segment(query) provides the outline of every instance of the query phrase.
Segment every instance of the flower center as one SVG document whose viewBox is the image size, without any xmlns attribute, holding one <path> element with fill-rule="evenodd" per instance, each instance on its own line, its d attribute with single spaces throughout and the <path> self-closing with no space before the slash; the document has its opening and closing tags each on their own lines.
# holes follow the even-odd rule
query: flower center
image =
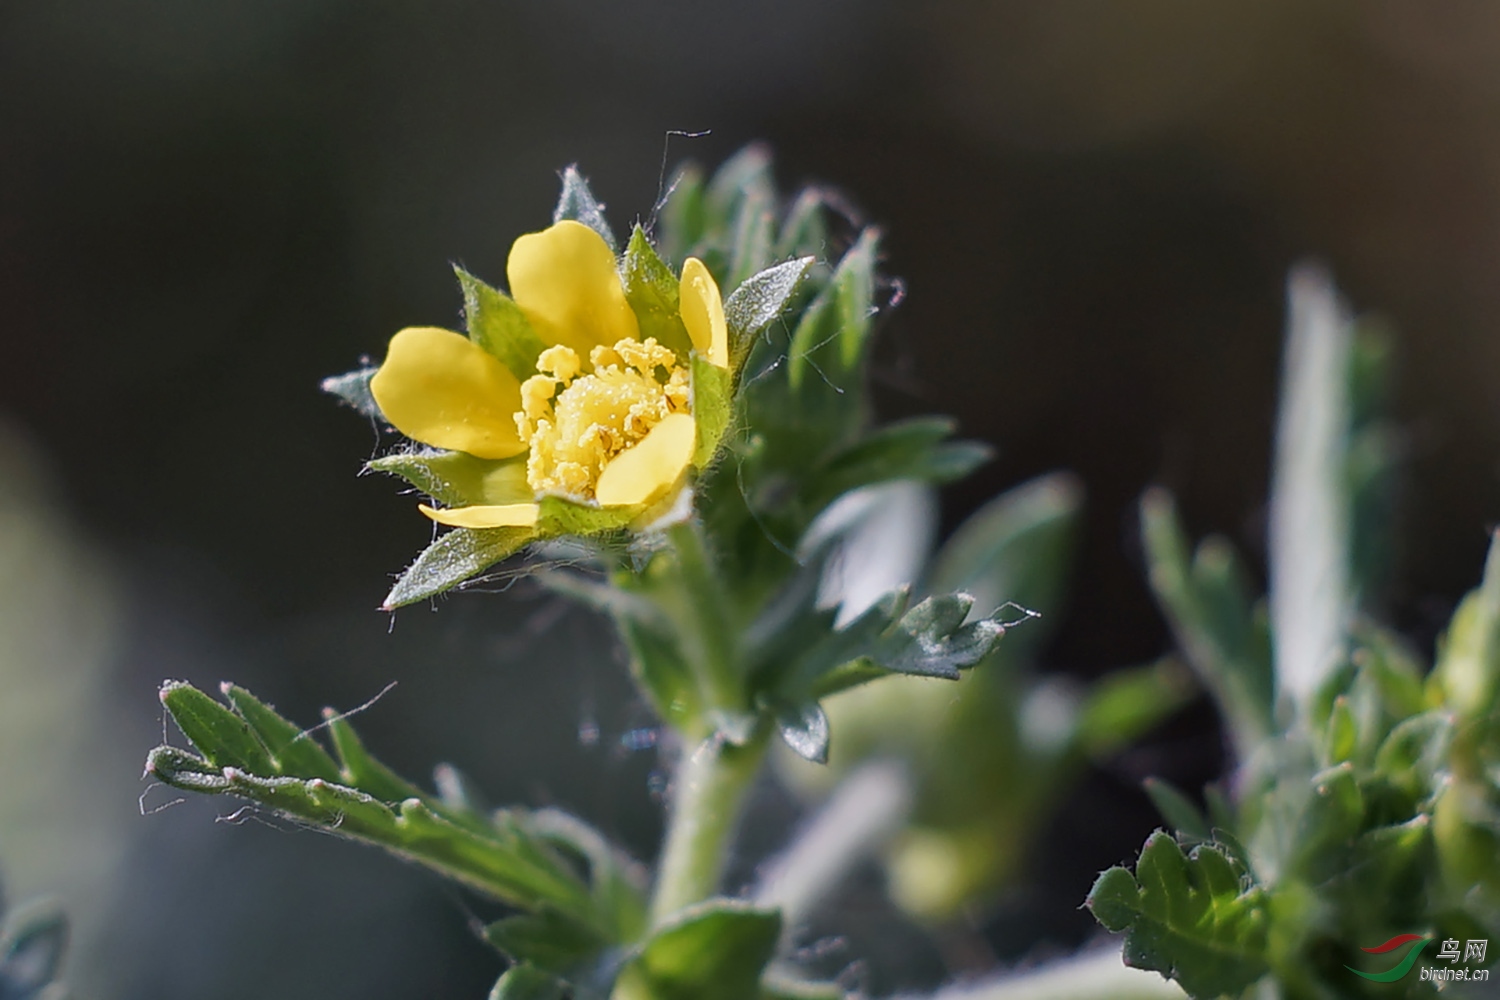
<svg viewBox="0 0 1500 1000">
<path fill-rule="evenodd" d="M 580 376 L 581 362 L 575 350 L 559 345 L 543 351 L 535 363 L 539 373 L 521 384 L 522 410 L 515 414 L 518 433 L 531 447 L 526 470 L 529 484 L 537 492 L 559 492 L 591 500 L 600 474 L 609 461 L 638 442 L 667 415 L 690 410 L 688 372 L 679 366 L 674 353 L 650 338 L 642 342 L 623 338 L 612 347 L 596 346 L 589 355 L 594 371 Z"/>
</svg>

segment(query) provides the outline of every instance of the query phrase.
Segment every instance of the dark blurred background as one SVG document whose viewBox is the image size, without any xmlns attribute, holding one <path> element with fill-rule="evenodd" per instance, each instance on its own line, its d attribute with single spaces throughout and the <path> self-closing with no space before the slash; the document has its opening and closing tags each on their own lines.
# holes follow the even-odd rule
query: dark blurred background
<svg viewBox="0 0 1500 1000">
<path fill-rule="evenodd" d="M 501 966 L 468 930 L 472 902 L 385 858 L 303 833 L 213 823 L 233 806 L 196 801 L 140 818 L 139 761 L 160 736 L 157 681 L 237 679 L 303 720 L 327 703 L 349 708 L 400 682 L 362 721 L 369 743 L 412 774 L 452 759 L 501 800 L 567 805 L 647 853 L 659 827 L 651 751 L 619 750 L 631 729 L 649 724 L 599 623 L 520 586 L 504 597 L 468 595 L 389 620 L 374 610 L 390 579 L 431 535 L 393 483 L 354 475 L 378 443 L 368 423 L 316 391 L 320 377 L 349 369 L 402 325 L 455 324 L 460 304 L 448 262 L 501 282 L 510 240 L 547 223 L 561 166 L 577 161 L 619 228 L 656 200 L 666 131 L 712 129 L 708 138 L 673 140 L 668 157 L 714 164 L 751 139 L 771 142 L 783 186 L 831 182 L 888 235 L 886 269 L 906 291 L 886 322 L 879 378 L 882 413 L 953 412 L 1000 457 L 944 499 L 947 526 L 1003 487 L 1056 467 L 1079 472 L 1090 507 L 1072 600 L 1049 661 L 1080 677 L 1157 656 L 1167 640 L 1141 581 L 1133 502 L 1152 481 L 1176 489 L 1193 532 L 1221 530 L 1259 560 L 1287 266 L 1307 254 L 1326 260 L 1357 309 L 1381 312 L 1399 332 L 1397 401 L 1407 459 L 1393 619 L 1423 646 L 1477 573 L 1500 498 L 1500 338 L 1500 9 L 1484 0 L 888 2 L 351 3 L 346 0 L 34 0 L 0 5 L 0 574 L 0 860 L 14 894 L 57 891 L 78 917 L 73 974 L 80 995 L 102 997 L 480 997 Z M 1134 783 L 1153 770 L 1195 787 L 1221 766 L 1214 720 L 1197 710 L 1073 797 L 1004 927 L 1028 926 L 1026 941 L 989 927 L 996 955 L 1072 948 L 1091 932 L 1077 905 L 1097 869 L 1124 858 L 1154 822 Z M 874 967 L 872 988 L 917 985 L 937 967 L 916 945 L 907 970 Z"/>
</svg>

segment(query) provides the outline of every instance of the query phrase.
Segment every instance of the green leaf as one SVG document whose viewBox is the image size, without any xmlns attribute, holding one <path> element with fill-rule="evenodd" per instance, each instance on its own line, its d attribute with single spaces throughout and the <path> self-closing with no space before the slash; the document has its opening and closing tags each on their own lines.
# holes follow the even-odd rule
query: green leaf
<svg viewBox="0 0 1500 1000">
<path fill-rule="evenodd" d="M 753 275 L 763 270 L 771 262 L 774 239 L 775 207 L 775 193 L 752 188 L 746 191 L 735 216 L 732 246 L 725 287 L 736 290 Z"/>
<path fill-rule="evenodd" d="M 1116 753 L 1150 730 L 1192 698 L 1196 690 L 1185 668 L 1172 659 L 1151 665 L 1114 671 L 1095 682 L 1089 687 L 1078 713 L 1073 738 L 1075 746 L 1090 758 L 1097 759 Z M 1033 628 L 1029 621 L 1025 630 L 1020 630 L 1010 641 Z"/>
<path fill-rule="evenodd" d="M 489 996 L 489 1000 L 570 1000 L 571 995 L 566 982 L 529 964 L 520 964 L 510 969 L 499 978 Z"/>
<path fill-rule="evenodd" d="M 271 756 L 274 767 L 278 773 L 321 778 L 331 781 L 342 780 L 339 766 L 323 747 L 309 734 L 281 716 L 270 706 L 260 701 L 243 688 L 226 682 L 221 685 L 221 691 L 235 712 L 249 724 Z"/>
<path fill-rule="evenodd" d="M 1438 709 L 1408 718 L 1393 728 L 1376 753 L 1374 765 L 1377 774 L 1418 802 L 1424 802 L 1441 789 L 1444 779 L 1442 774 L 1448 749 L 1454 737 L 1454 719 L 1450 712 Z"/>
<path fill-rule="evenodd" d="M 815 258 L 808 256 L 774 265 L 748 278 L 737 287 L 723 304 L 728 331 L 731 357 L 739 358 L 747 348 L 749 339 L 780 315 Z"/>
<path fill-rule="evenodd" d="M 865 655 L 878 665 L 900 673 L 956 679 L 961 668 L 972 666 L 984 658 L 1007 631 L 998 617 L 984 617 L 964 625 L 973 603 L 971 596 L 962 593 L 930 596 L 901 617 L 894 627 Z"/>
<path fill-rule="evenodd" d="M 486 939 L 513 961 L 532 965 L 541 970 L 566 977 L 579 967 L 589 965 L 609 943 L 597 930 L 552 909 L 545 907 L 536 913 L 509 917 L 488 925 L 485 930 Z"/>
<path fill-rule="evenodd" d="M 760 995 L 760 976 L 773 955 L 781 929 L 780 913 L 732 900 L 713 900 L 685 911 L 649 939 L 623 971 L 614 996 L 620 1000 L 756 1000 Z"/>
<path fill-rule="evenodd" d="M 690 164 L 684 166 L 674 175 L 658 213 L 659 252 L 666 260 L 681 264 L 703 238 L 706 218 L 705 193 L 702 172 L 696 167 Z"/>
<path fill-rule="evenodd" d="M 497 460 L 482 459 L 460 452 L 424 449 L 394 453 L 370 461 L 366 466 L 371 470 L 397 476 L 447 507 L 508 504 L 529 502 L 535 497 L 526 476 L 526 455 Z"/>
<path fill-rule="evenodd" d="M 644 913 L 643 893 L 623 875 L 624 868 L 595 863 L 609 850 L 601 838 L 583 848 L 588 854 L 584 867 L 603 881 L 590 886 L 552 844 L 561 838 L 559 822 L 549 818 L 533 827 L 526 816 L 499 812 L 491 818 L 434 798 L 388 769 L 367 752 L 346 718 L 332 715 L 326 723 L 342 762 L 339 782 L 306 774 L 272 775 L 269 759 L 250 767 L 217 763 L 237 755 L 225 751 L 220 743 L 240 744 L 247 735 L 226 724 L 231 720 L 243 727 L 245 722 L 226 708 L 217 716 L 205 707 L 219 704 L 200 692 L 196 698 L 187 696 L 190 687 L 171 684 L 166 702 L 202 740 L 203 759 L 173 747 L 159 747 L 148 756 L 147 773 L 173 787 L 206 794 L 229 794 L 244 798 L 282 815 L 338 835 L 379 845 L 396 854 L 420 863 L 481 892 L 534 913 L 548 908 L 603 934 L 629 923 L 628 907 Z M 242 691 L 236 698 L 241 705 L 261 704 Z M 318 760 L 315 769 L 326 773 L 327 762 Z M 278 737 L 287 735 L 285 727 L 274 725 Z M 582 843 L 575 828 L 570 844 Z"/>
<path fill-rule="evenodd" d="M 1152 489 L 1141 500 L 1142 538 L 1148 562 L 1150 584 L 1185 656 L 1211 693 L 1229 725 L 1240 760 L 1246 760 L 1273 730 L 1274 685 L 1267 628 L 1250 606 L 1246 577 L 1227 542 L 1210 537 L 1189 562 L 1187 538 L 1177 518 L 1174 501 L 1166 490 Z"/>
<path fill-rule="evenodd" d="M 728 369 L 715 365 L 695 351 L 691 357 L 692 399 L 698 438 L 693 462 L 696 467 L 703 468 L 711 464 L 730 421 L 732 412 L 733 375 Z"/>
<path fill-rule="evenodd" d="M 679 295 L 680 282 L 650 243 L 643 229 L 638 224 L 634 229 L 621 262 L 620 271 L 626 299 L 637 318 L 641 339 L 654 338 L 662 345 L 674 351 L 680 359 L 687 359 L 692 349 L 691 340 L 680 316 Z"/>
<path fill-rule="evenodd" d="M 875 257 L 879 234 L 868 228 L 841 260 L 827 288 L 809 305 L 793 333 L 788 355 L 788 378 L 794 390 L 802 385 L 815 370 L 835 386 L 847 389 L 853 385 L 850 375 L 858 370 L 871 328 Z"/>
<path fill-rule="evenodd" d="M 417 560 L 401 575 L 383 602 L 381 610 L 391 610 L 435 596 L 461 584 L 517 551 L 536 535 L 532 528 L 463 529 L 457 527 L 441 536 L 418 556 Z"/>
<path fill-rule="evenodd" d="M 1063 588 L 1078 530 L 1083 500 L 1082 484 L 1069 473 L 1053 473 L 1023 483 L 994 498 L 965 520 L 936 554 L 928 574 L 928 588 L 936 592 L 962 591 L 973 595 L 977 607 L 996 608 L 1008 601 L 1038 612 L 1042 617 L 1013 638 L 1016 645 L 1003 650 L 1006 661 L 1015 662 L 1038 648 L 1051 631 L 1055 613 L 1061 610 Z"/>
<path fill-rule="evenodd" d="M 780 257 L 799 255 L 821 256 L 827 250 L 827 229 L 824 217 L 825 198 L 822 190 L 815 187 L 808 187 L 800 191 L 785 215 L 775 248 L 775 256 Z"/>
<path fill-rule="evenodd" d="M 582 861 L 587 870 L 597 918 L 596 925 L 606 931 L 611 942 L 636 941 L 645 932 L 647 919 L 646 894 L 650 878 L 645 868 L 593 827 L 577 817 L 557 809 L 541 809 L 529 814 L 528 827 L 532 833 L 555 848 Z"/>
<path fill-rule="evenodd" d="M 524 380 L 536 374 L 535 361 L 546 345 L 536 333 L 517 304 L 505 294 L 485 283 L 456 264 L 454 270 L 463 293 L 466 327 L 471 340 L 503 362 L 518 379 Z"/>
<path fill-rule="evenodd" d="M 842 494 L 859 487 L 897 480 L 915 480 L 939 485 L 962 478 L 993 455 L 988 445 L 976 442 L 944 442 L 954 430 L 955 422 L 951 418 L 927 416 L 907 419 L 882 426 L 830 457 L 811 481 L 809 507 L 819 510 Z"/>
<path fill-rule="evenodd" d="M 776 722 L 781 736 L 787 745 L 800 756 L 814 763 L 827 764 L 829 743 L 829 725 L 827 717 L 816 701 L 807 701 L 797 705 L 783 705 L 776 713 Z"/>
<path fill-rule="evenodd" d="M 735 219 L 745 201 L 774 202 L 775 188 L 772 173 L 772 159 L 768 146 L 757 143 L 746 146 L 723 163 L 713 176 L 705 193 L 706 212 L 709 218 L 723 222 Z"/>
<path fill-rule="evenodd" d="M 1460 604 L 1440 645 L 1436 664 L 1429 684 L 1445 702 L 1466 719 L 1476 719 L 1490 712 L 1500 691 L 1500 530 L 1493 534 L 1485 565 L 1481 586 L 1468 594 Z"/>
<path fill-rule="evenodd" d="M 1156 971 L 1178 982 L 1192 997 L 1236 996 L 1268 972 L 1266 918 L 1260 888 L 1244 886 L 1245 873 L 1215 845 L 1201 845 L 1185 856 L 1172 837 L 1159 831 L 1148 839 L 1132 876 L 1127 869 L 1118 866 L 1101 874 L 1085 903 L 1107 930 L 1128 932 L 1124 948 L 1126 965 Z"/>
<path fill-rule="evenodd" d="M 1200 810 L 1181 792 L 1169 783 L 1157 778 L 1147 778 L 1143 784 L 1144 789 L 1163 818 L 1175 830 L 1201 843 L 1211 840 L 1209 827 Z"/>
<path fill-rule="evenodd" d="M 554 223 L 567 220 L 577 221 L 596 231 L 605 241 L 612 251 L 618 252 L 618 245 L 611 229 L 603 214 L 604 206 L 595 199 L 585 180 L 579 173 L 575 165 L 570 165 L 563 172 L 563 187 L 553 215 Z"/>
<path fill-rule="evenodd" d="M 269 753 L 246 720 L 199 690 L 184 682 L 168 681 L 159 689 L 159 698 L 179 728 L 209 763 L 216 767 L 234 766 L 264 774 L 274 770 Z"/>
<path fill-rule="evenodd" d="M 370 389 L 370 381 L 378 371 L 378 367 L 366 367 L 338 376 L 332 376 L 324 379 L 320 386 L 323 391 L 336 396 L 364 415 L 384 422 L 384 417 L 379 408 Z"/>
</svg>

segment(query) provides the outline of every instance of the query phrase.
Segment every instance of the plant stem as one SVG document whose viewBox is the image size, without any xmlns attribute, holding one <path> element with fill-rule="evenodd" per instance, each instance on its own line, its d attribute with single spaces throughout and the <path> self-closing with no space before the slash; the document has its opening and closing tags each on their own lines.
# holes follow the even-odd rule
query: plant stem
<svg viewBox="0 0 1500 1000">
<path fill-rule="evenodd" d="M 758 772 L 768 742 L 765 735 L 757 732 L 747 744 L 738 747 L 717 736 L 703 741 L 682 760 L 676 777 L 669 827 L 660 862 L 652 909 L 652 921 L 657 926 L 685 907 L 711 897 L 718 889 L 730 843 L 746 796 Z"/>
<path fill-rule="evenodd" d="M 689 520 L 670 528 L 669 533 L 676 554 L 685 609 L 691 619 L 691 637 L 696 647 L 691 656 L 702 692 L 708 705 L 717 709 L 737 711 L 744 709 L 743 680 L 739 674 L 734 638 L 735 633 L 724 605 L 724 597 L 720 581 L 714 570 L 701 527 L 695 520 Z"/>
</svg>

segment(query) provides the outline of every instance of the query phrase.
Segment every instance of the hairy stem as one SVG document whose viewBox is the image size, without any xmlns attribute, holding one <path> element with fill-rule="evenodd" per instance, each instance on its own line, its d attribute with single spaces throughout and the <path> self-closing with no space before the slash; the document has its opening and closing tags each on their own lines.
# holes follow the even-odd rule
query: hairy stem
<svg viewBox="0 0 1500 1000">
<path fill-rule="evenodd" d="M 728 851 L 747 794 L 753 784 L 766 749 L 767 738 L 758 732 L 747 744 L 738 747 L 716 736 L 704 741 L 684 757 L 676 777 L 668 831 L 662 854 L 652 906 L 652 923 L 659 925 L 681 909 L 710 897 L 717 891 Z"/>
<path fill-rule="evenodd" d="M 670 529 L 669 533 L 677 558 L 685 608 L 692 622 L 690 632 L 695 648 L 691 652 L 700 687 L 707 703 L 714 708 L 733 711 L 744 707 L 744 683 L 738 668 L 733 629 L 725 606 L 722 586 L 715 572 L 701 528 L 695 521 L 689 520 Z"/>
</svg>

